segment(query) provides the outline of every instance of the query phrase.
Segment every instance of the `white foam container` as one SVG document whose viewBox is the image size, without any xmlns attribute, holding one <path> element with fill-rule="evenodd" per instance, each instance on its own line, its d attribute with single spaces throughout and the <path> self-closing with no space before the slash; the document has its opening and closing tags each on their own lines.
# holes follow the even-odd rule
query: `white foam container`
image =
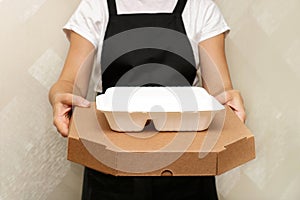
<svg viewBox="0 0 300 200">
<path fill-rule="evenodd" d="M 147 120 L 152 120 L 156 130 L 161 131 L 201 131 L 207 129 L 215 115 L 219 111 L 224 109 L 224 106 L 219 103 L 214 97 L 208 94 L 206 90 L 200 87 L 113 87 L 106 90 L 105 94 L 98 95 L 96 98 L 96 104 L 97 110 L 103 112 L 112 130 L 120 132 L 138 132 L 143 131 Z"/>
</svg>

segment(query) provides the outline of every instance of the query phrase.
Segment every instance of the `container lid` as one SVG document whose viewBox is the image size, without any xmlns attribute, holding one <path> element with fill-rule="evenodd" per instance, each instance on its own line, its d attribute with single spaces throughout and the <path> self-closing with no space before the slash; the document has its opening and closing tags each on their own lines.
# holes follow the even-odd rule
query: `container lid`
<svg viewBox="0 0 300 200">
<path fill-rule="evenodd" d="M 205 89 L 200 87 L 111 87 L 106 90 L 105 94 L 98 95 L 96 98 L 97 109 L 102 111 L 121 112 L 191 112 L 212 111 L 216 111 L 224 109 L 224 106 L 219 103 L 213 96 L 209 95 Z"/>
</svg>

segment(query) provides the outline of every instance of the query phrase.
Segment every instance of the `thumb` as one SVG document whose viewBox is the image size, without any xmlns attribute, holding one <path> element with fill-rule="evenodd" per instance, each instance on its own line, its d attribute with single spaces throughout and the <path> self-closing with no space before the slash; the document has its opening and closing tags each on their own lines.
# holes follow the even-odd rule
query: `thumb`
<svg viewBox="0 0 300 200">
<path fill-rule="evenodd" d="M 225 104 L 230 100 L 226 91 L 223 92 L 216 96 L 215 97 L 221 104 Z"/>
<path fill-rule="evenodd" d="M 83 107 L 88 107 L 90 106 L 90 102 L 84 98 L 83 97 L 71 94 L 65 94 L 61 100 L 62 103 L 69 105 Z"/>
<path fill-rule="evenodd" d="M 80 96 L 74 95 L 73 94 L 72 102 L 73 106 L 85 107 L 89 107 L 90 106 L 90 102 L 84 98 Z"/>
</svg>

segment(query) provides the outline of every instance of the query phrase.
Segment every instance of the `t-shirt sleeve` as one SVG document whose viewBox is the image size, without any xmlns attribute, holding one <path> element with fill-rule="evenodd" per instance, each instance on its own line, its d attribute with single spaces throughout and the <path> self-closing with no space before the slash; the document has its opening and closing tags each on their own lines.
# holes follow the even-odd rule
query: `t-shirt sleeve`
<svg viewBox="0 0 300 200">
<path fill-rule="evenodd" d="M 101 21 L 101 14 L 100 10 L 102 9 L 97 10 L 98 6 L 96 2 L 98 1 L 90 0 L 81 0 L 81 1 L 75 12 L 72 15 L 68 21 L 63 28 L 63 30 L 66 34 L 66 35 L 69 40 L 69 35 L 70 31 L 73 31 L 80 35 L 89 41 L 97 48 L 99 40 L 99 35 L 100 31 L 99 29 Z"/>
<path fill-rule="evenodd" d="M 213 37 L 219 34 L 224 33 L 228 34 L 230 30 L 230 28 L 227 24 L 224 18 L 217 5 L 211 0 L 204 0 L 200 6 L 200 10 L 198 15 L 197 24 L 199 25 L 199 29 L 197 34 L 197 38 L 198 42 L 200 42 L 212 37 Z"/>
</svg>

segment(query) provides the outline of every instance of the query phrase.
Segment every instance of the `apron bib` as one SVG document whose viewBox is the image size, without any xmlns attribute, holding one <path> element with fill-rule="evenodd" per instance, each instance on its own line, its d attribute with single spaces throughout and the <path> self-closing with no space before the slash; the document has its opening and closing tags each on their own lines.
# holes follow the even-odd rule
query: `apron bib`
<svg viewBox="0 0 300 200">
<path fill-rule="evenodd" d="M 117 12 L 115 0 L 107 1 L 109 10 L 109 21 L 107 27 L 103 44 L 101 59 L 102 82 L 103 94 L 108 87 L 121 86 L 191 86 L 196 76 L 196 67 L 192 47 L 186 33 L 182 18 L 182 14 L 187 0 L 179 0 L 175 8 L 172 13 L 136 14 L 124 14 L 118 15 Z"/>
</svg>

